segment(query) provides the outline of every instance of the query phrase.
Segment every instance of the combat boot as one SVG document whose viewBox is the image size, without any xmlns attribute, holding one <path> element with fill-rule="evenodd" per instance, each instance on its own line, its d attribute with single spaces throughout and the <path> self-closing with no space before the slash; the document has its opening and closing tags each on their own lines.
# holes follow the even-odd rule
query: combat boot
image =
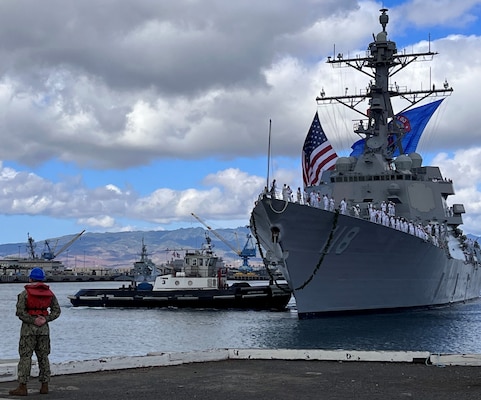
<svg viewBox="0 0 481 400">
<path fill-rule="evenodd" d="M 27 387 L 25 383 L 19 383 L 19 386 L 15 389 L 9 391 L 9 394 L 15 396 L 27 396 L 28 394 L 28 392 Z"/>
<path fill-rule="evenodd" d="M 48 383 L 46 382 L 42 382 L 41 385 L 40 392 L 38 393 L 43 394 L 48 394 Z"/>
</svg>

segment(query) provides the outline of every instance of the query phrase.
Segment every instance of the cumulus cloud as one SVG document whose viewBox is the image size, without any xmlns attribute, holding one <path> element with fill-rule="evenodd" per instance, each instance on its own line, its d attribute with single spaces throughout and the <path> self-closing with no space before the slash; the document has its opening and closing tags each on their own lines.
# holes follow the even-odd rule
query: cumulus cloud
<svg viewBox="0 0 481 400">
<path fill-rule="evenodd" d="M 480 5 L 481 1 L 477 0 L 466 0 L 462 1 L 452 0 L 412 0 L 395 8 L 395 12 L 403 15 L 404 19 L 401 23 L 405 26 L 414 24 L 418 26 L 430 26 L 443 25 L 447 26 L 458 27 L 478 22 L 478 17 L 471 12 L 472 8 Z"/>
<path fill-rule="evenodd" d="M 126 171 L 162 160 L 247 159 L 265 156 L 265 122 L 272 117 L 274 137 L 271 151 L 279 158 L 292 161 L 273 165 L 277 182 L 300 186 L 300 147 L 317 107 L 315 99 L 322 88 L 327 95 L 358 92 L 366 87 L 366 76 L 347 75 L 346 69 L 334 70 L 324 61 L 339 52 L 350 57 L 365 54 L 367 42 L 380 30 L 378 19 L 381 2 L 345 0 L 280 0 L 275 2 L 206 0 L 201 2 L 184 0 L 123 2 L 118 0 L 95 1 L 55 0 L 44 2 L 25 0 L 0 3 L 0 124 L 1 133 L 0 160 L 14 163 L 15 168 L 0 166 L 0 205 L 4 215 L 34 214 L 75 219 L 92 227 L 123 229 L 135 220 L 157 225 L 186 220 L 192 212 L 218 219 L 247 219 L 252 202 L 266 183 L 262 171 L 244 171 L 236 167 L 215 169 L 206 175 L 198 188 L 171 188 L 159 181 L 155 189 L 141 195 L 134 188 L 106 182 L 94 185 L 83 182 L 82 170 Z M 441 84 L 447 79 L 455 90 L 433 119 L 420 144 L 420 149 L 441 153 L 434 161 L 440 164 L 446 176 L 456 179 L 457 196 L 474 214 L 467 219 L 466 228 L 478 233 L 481 220 L 478 204 L 479 188 L 471 182 L 479 182 L 471 149 L 477 148 L 476 109 L 477 94 L 472 84 L 481 80 L 481 37 L 464 32 L 477 21 L 475 12 L 480 1 L 449 1 L 437 2 L 412 0 L 391 9 L 388 32 L 391 40 L 403 39 L 399 51 L 439 51 L 436 63 L 414 63 L 408 72 L 395 76 L 400 85 L 414 89 Z M 320 106 L 321 121 L 338 154 L 345 155 L 356 136 L 351 132 L 354 115 L 345 109 L 328 110 Z M 437 36 L 431 43 L 417 39 L 407 43 L 407 27 L 423 28 L 442 25 L 455 28 L 453 36 Z M 34 171 L 54 160 L 78 167 L 78 174 L 59 182 Z"/>
<path fill-rule="evenodd" d="M 93 227 L 101 227 L 108 228 L 116 226 L 116 219 L 127 217 L 134 220 L 140 220 L 158 223 L 170 223 L 174 221 L 188 220 L 193 211 L 203 214 L 207 214 L 216 219 L 244 219 L 264 182 L 262 178 L 250 175 L 237 169 L 229 169 L 207 176 L 204 183 L 205 189 L 190 189 L 178 191 L 165 188 L 156 190 L 148 196 L 142 197 L 112 185 L 90 189 L 84 186 L 78 185 L 74 188 L 62 184 L 54 184 L 34 174 L 12 173 L 12 169 L 1 169 L 0 174 L 3 178 L 0 182 L 0 190 L 2 194 L 0 205 L 6 214 L 48 215 L 57 218 L 77 218 L 78 222 Z M 38 195 L 38 193 L 49 193 L 44 195 Z"/>
<path fill-rule="evenodd" d="M 277 2 L 276 6 L 246 2 L 235 6 L 213 1 L 188 3 L 188 7 L 180 7 L 181 2 L 136 2 L 136 6 L 107 1 L 94 17 L 88 6 L 89 2 L 49 1 L 50 7 L 40 8 L 35 2 L 27 1 L 0 6 L 0 32 L 4 42 L 0 66 L 3 72 L 0 82 L 0 107 L 4 111 L 0 126 L 7 136 L 0 150 L 0 159 L 13 159 L 32 168 L 54 158 L 88 168 L 111 169 L 145 165 L 159 158 L 197 158 L 198 154 L 228 157 L 260 155 L 261 151 L 256 134 L 268 117 L 275 117 L 278 153 L 293 157 L 298 148 L 299 137 L 292 132 L 304 132 L 315 105 L 314 99 L 322 88 L 329 94 L 342 92 L 347 84 L 351 93 L 365 86 L 365 81 L 347 81 L 325 64 L 326 57 L 334 53 L 333 47 L 346 55 L 363 54 L 373 29 L 380 29 L 377 20 L 379 4 L 374 2 L 332 1 Z M 455 108 L 469 96 L 470 88 L 466 77 L 478 79 L 481 48 L 478 38 L 458 37 L 433 43 L 433 48 L 440 52 L 442 70 L 433 70 L 432 79 L 440 84 L 447 76 L 459 95 L 453 101 Z M 403 8 L 392 13 L 390 28 L 414 19 L 414 15 L 401 13 Z M 438 143 L 448 143 L 451 136 L 445 133 L 455 125 L 447 123 Z M 458 51 L 467 48 L 472 62 L 463 63 Z M 462 7 L 448 4 L 460 14 L 472 7 L 471 3 Z M 468 119 L 459 117 L 458 131 Z M 39 13 L 34 20 L 26 11 Z M 428 85 L 429 72 L 422 77 Z M 413 70 L 426 72 L 421 65 Z M 448 23 L 442 18 L 437 18 L 438 23 Z M 22 28 L 26 24 L 32 28 L 26 31 Z"/>
<path fill-rule="evenodd" d="M 86 225 L 93 228 L 100 228 L 107 229 L 107 230 L 115 226 L 115 219 L 110 216 L 96 216 L 98 217 L 84 218 L 79 218 L 78 222 L 83 225 Z"/>
<path fill-rule="evenodd" d="M 468 233 L 475 234 L 481 236 L 481 230 L 480 226 L 481 216 L 481 171 L 478 166 L 481 153 L 481 148 L 480 146 L 469 149 L 463 149 L 455 151 L 454 154 L 442 153 L 438 154 L 433 160 L 433 164 L 442 166 L 442 170 L 445 178 L 453 180 L 456 194 L 452 199 L 450 204 L 457 203 L 465 204 L 466 216 L 464 216 L 464 230 Z"/>
</svg>

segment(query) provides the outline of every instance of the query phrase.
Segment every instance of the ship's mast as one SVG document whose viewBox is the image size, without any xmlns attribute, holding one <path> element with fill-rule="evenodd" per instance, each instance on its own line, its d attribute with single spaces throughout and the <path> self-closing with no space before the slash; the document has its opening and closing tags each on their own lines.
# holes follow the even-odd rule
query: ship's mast
<svg viewBox="0 0 481 400">
<path fill-rule="evenodd" d="M 403 54 L 397 54 L 396 43 L 387 39 L 386 27 L 389 21 L 388 10 L 383 7 L 379 20 L 383 30 L 374 37 L 374 41 L 369 44 L 366 57 L 346 58 L 340 53 L 334 58 L 329 56 L 327 62 L 335 66 L 349 66 L 371 77 L 369 85 L 358 94 L 340 96 L 326 97 L 323 89 L 320 97 L 315 98 L 318 104 L 332 103 L 337 102 L 359 113 L 363 116 L 356 125 L 354 131 L 365 138 L 365 147 L 363 156 L 369 156 L 375 164 L 373 157 L 378 160 L 378 169 L 382 170 L 386 168 L 386 162 L 390 162 L 395 147 L 399 148 L 399 153 L 403 154 L 401 139 L 404 133 L 396 123 L 390 123 L 395 117 L 390 97 L 401 97 L 410 103 L 402 112 L 430 96 L 449 96 L 453 89 L 445 81 L 443 88 L 437 89 L 433 86 L 426 90 L 418 90 L 414 91 L 401 89 L 397 84 L 391 85 L 388 79 L 414 61 L 420 61 L 431 60 L 436 53 L 430 51 L 421 53 Z M 367 111 L 358 109 L 361 102 L 369 98 L 369 107 Z M 366 67 L 372 71 L 365 71 Z"/>
<path fill-rule="evenodd" d="M 36 245 L 34 239 L 28 234 L 27 233 L 28 239 L 27 250 L 31 259 L 36 259 L 37 257 L 35 253 L 35 249 Z"/>
<path fill-rule="evenodd" d="M 380 17 L 380 22 L 383 28 L 382 32 L 378 33 L 375 41 L 369 44 L 369 50 L 370 56 L 367 60 L 367 66 L 375 70 L 374 81 L 369 88 L 370 98 L 371 96 L 369 111 L 368 115 L 369 119 L 368 131 L 370 136 L 366 142 L 367 146 L 375 152 L 384 151 L 387 145 L 388 129 L 388 118 L 394 118 L 391 101 L 388 92 L 388 85 L 389 71 L 394 62 L 394 56 L 397 52 L 395 43 L 387 40 L 386 26 L 389 19 L 384 8 Z"/>
<path fill-rule="evenodd" d="M 140 257 L 140 262 L 147 262 L 148 260 L 148 255 L 147 248 L 144 242 L 144 238 L 142 238 L 142 243 Z"/>
</svg>

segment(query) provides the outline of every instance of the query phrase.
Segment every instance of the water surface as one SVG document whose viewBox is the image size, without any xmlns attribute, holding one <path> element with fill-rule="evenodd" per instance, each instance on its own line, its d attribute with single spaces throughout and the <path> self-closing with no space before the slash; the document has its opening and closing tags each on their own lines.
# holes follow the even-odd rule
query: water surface
<svg viewBox="0 0 481 400">
<path fill-rule="evenodd" d="M 76 308 L 71 306 L 66 296 L 86 287 L 120 287 L 119 282 L 93 282 L 89 283 L 51 283 L 51 287 L 58 297 L 63 312 L 59 319 L 51 323 L 52 352 L 50 361 L 57 362 L 84 360 L 110 356 L 144 355 L 151 352 L 204 350 L 222 348 L 317 349 L 424 351 L 435 353 L 481 353 L 481 300 L 431 311 L 413 311 L 391 314 L 329 317 L 309 320 L 298 320 L 295 308 L 284 312 L 216 310 L 160 309 L 126 309 Z M 20 284 L 0 284 L 0 335 L 2 342 L 0 349 L 0 359 L 16 359 L 20 326 L 20 322 L 15 315 L 16 296 L 24 287 Z"/>
</svg>

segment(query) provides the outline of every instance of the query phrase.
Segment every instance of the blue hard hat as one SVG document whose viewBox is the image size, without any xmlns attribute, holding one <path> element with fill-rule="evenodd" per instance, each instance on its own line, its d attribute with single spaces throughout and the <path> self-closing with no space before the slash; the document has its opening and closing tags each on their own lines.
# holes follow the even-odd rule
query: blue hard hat
<svg viewBox="0 0 481 400">
<path fill-rule="evenodd" d="M 40 281 L 46 280 L 45 279 L 45 275 L 44 270 L 38 267 L 36 267 L 32 269 L 29 275 L 29 278 L 33 280 Z"/>
</svg>

